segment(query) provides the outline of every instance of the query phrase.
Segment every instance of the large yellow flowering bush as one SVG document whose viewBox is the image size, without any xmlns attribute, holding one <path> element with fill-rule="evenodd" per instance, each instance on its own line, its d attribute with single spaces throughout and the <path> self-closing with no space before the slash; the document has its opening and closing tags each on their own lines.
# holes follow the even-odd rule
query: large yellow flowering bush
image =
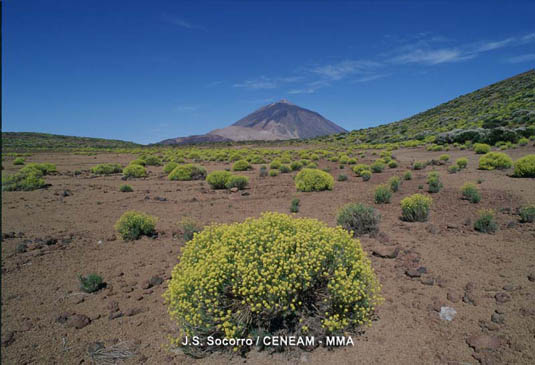
<svg viewBox="0 0 535 365">
<path fill-rule="evenodd" d="M 298 173 L 295 178 L 295 183 L 297 190 L 305 192 L 328 190 L 332 190 L 334 183 L 334 178 L 328 173 L 324 171 L 310 168 L 305 168 Z"/>
<path fill-rule="evenodd" d="M 341 227 L 331 228 L 318 220 L 307 218 L 294 218 L 285 214 L 268 212 L 256 219 L 250 218 L 241 223 L 208 226 L 185 245 L 179 264 L 175 266 L 165 297 L 171 317 L 177 321 L 180 329 L 179 337 L 174 342 L 178 345 L 183 336 L 199 336 L 201 340 L 211 336 L 218 338 L 248 338 L 255 334 L 300 335 L 318 336 L 342 333 L 370 323 L 370 318 L 381 298 L 378 294 L 379 286 L 369 260 L 357 239 Z"/>
</svg>

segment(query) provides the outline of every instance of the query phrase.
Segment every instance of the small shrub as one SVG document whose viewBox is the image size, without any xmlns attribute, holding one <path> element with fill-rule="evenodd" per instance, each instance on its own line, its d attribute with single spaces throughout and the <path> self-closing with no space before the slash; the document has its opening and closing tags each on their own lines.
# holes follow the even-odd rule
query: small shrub
<svg viewBox="0 0 535 365">
<path fill-rule="evenodd" d="M 173 270 L 171 279 L 164 297 L 170 314 L 177 322 L 181 336 L 199 336 L 200 341 L 206 343 L 207 337 L 220 338 L 247 338 L 271 329 L 276 323 L 278 335 L 307 335 L 319 337 L 334 333 L 352 332 L 362 325 L 369 324 L 376 307 L 381 300 L 378 295 L 379 285 L 369 261 L 359 242 L 340 227 L 332 228 L 317 220 L 308 218 L 298 218 L 278 213 L 264 213 L 259 219 L 246 219 L 244 223 L 210 225 L 185 245 L 180 261 Z M 199 351 L 214 351 L 223 347 L 213 346 Z M 247 315 L 232 315 L 233 310 L 237 313 L 242 313 Z M 180 342 L 178 338 L 172 341 Z"/>
<path fill-rule="evenodd" d="M 478 212 L 479 216 L 474 225 L 474 229 L 480 232 L 485 233 L 493 233 L 497 231 L 498 227 L 494 217 L 494 211 L 490 209 L 483 209 Z"/>
<path fill-rule="evenodd" d="M 123 169 L 123 176 L 127 178 L 131 178 L 132 177 L 136 178 L 145 177 L 147 176 L 147 172 L 144 166 L 136 164 L 131 164 L 129 165 Z"/>
<path fill-rule="evenodd" d="M 128 164 L 131 165 L 136 165 L 145 166 L 146 164 L 145 160 L 141 159 L 136 159 L 132 161 Z"/>
<path fill-rule="evenodd" d="M 104 283 L 102 277 L 96 274 L 91 274 L 86 277 L 84 277 L 80 275 L 78 277 L 80 285 L 80 288 L 83 292 L 88 293 L 92 293 L 97 291 L 104 287 Z"/>
<path fill-rule="evenodd" d="M 179 165 L 177 162 L 171 161 L 164 165 L 163 170 L 164 173 L 169 174 Z"/>
<path fill-rule="evenodd" d="M 328 190 L 332 190 L 334 183 L 334 178 L 328 173 L 320 170 L 305 168 L 298 173 L 295 178 L 295 182 L 297 190 L 305 192 L 317 191 Z"/>
<path fill-rule="evenodd" d="M 420 184 L 418 186 L 419 191 L 420 189 L 421 191 L 424 187 L 424 185 Z"/>
<path fill-rule="evenodd" d="M 514 164 L 514 177 L 535 177 L 535 154 L 531 154 L 518 159 Z"/>
<path fill-rule="evenodd" d="M 282 173 L 289 173 L 291 170 L 289 166 L 284 164 L 280 166 L 279 171 Z"/>
<path fill-rule="evenodd" d="M 472 203 L 476 203 L 480 202 L 481 198 L 481 196 L 478 189 L 476 185 L 472 183 L 466 183 L 462 186 L 461 190 L 463 198 L 471 202 Z"/>
<path fill-rule="evenodd" d="M 479 169 L 487 170 L 502 169 L 507 169 L 512 167 L 513 163 L 512 159 L 508 155 L 504 153 L 498 152 L 489 152 L 481 157 L 479 160 Z"/>
<path fill-rule="evenodd" d="M 17 157 L 19 158 L 15 158 L 13 162 L 13 165 L 24 165 L 25 161 L 25 159 L 21 157 Z"/>
<path fill-rule="evenodd" d="M 391 197 L 392 194 L 388 185 L 384 184 L 379 184 L 375 190 L 374 196 L 374 200 L 376 204 L 383 204 L 390 203 Z"/>
<path fill-rule="evenodd" d="M 260 170 L 259 171 L 259 176 L 262 178 L 268 176 L 268 174 L 267 167 L 265 166 L 261 166 Z"/>
<path fill-rule="evenodd" d="M 371 169 L 369 165 L 363 164 L 356 164 L 352 169 L 356 176 L 361 176 L 362 172 L 367 170 L 370 171 L 371 171 Z"/>
<path fill-rule="evenodd" d="M 135 240 L 144 235 L 150 236 L 155 233 L 156 218 L 141 212 L 133 211 L 126 211 L 120 218 L 115 225 L 116 230 L 123 240 Z"/>
<path fill-rule="evenodd" d="M 360 203 L 354 204 L 346 204 L 339 212 L 337 218 L 337 224 L 348 231 L 352 231 L 355 236 L 370 233 L 375 233 L 378 231 L 378 227 L 381 217 L 379 213 L 373 208 Z"/>
<path fill-rule="evenodd" d="M 535 204 L 531 204 L 520 208 L 519 211 L 520 218 L 522 223 L 531 223 L 535 221 Z"/>
<path fill-rule="evenodd" d="M 474 144 L 473 148 L 477 155 L 478 154 L 485 154 L 491 151 L 491 146 L 487 144 L 479 143 L 475 143 L 477 144 Z"/>
<path fill-rule="evenodd" d="M 482 184 L 484 181 L 484 179 L 480 178 L 477 179 L 477 184 Z"/>
<path fill-rule="evenodd" d="M 226 189 L 238 188 L 238 190 L 242 190 L 248 185 L 249 181 L 248 177 L 245 176 L 233 175 L 228 178 L 228 179 L 225 185 Z"/>
<path fill-rule="evenodd" d="M 456 165 L 457 165 L 459 169 L 463 169 L 467 167 L 468 162 L 467 158 L 461 157 L 456 160 Z"/>
<path fill-rule="evenodd" d="M 300 204 L 300 199 L 296 198 L 295 198 L 291 201 L 290 212 L 295 213 L 299 212 Z"/>
<path fill-rule="evenodd" d="M 363 181 L 367 181 L 371 179 L 372 174 L 370 170 L 365 170 L 361 172 L 360 175 L 361 176 Z"/>
<path fill-rule="evenodd" d="M 438 173 L 434 172 L 432 172 L 428 174 L 427 182 L 428 184 L 428 192 L 431 193 L 437 193 L 442 189 L 443 185 L 441 181 L 440 182 L 440 177 Z"/>
<path fill-rule="evenodd" d="M 452 165 L 447 168 L 448 173 L 453 174 L 458 172 L 459 171 L 459 167 L 456 165 Z"/>
<path fill-rule="evenodd" d="M 450 158 L 450 155 L 446 154 L 443 154 L 439 156 L 439 160 L 443 162 L 444 163 L 448 162 Z"/>
<path fill-rule="evenodd" d="M 273 169 L 269 170 L 269 176 L 274 177 L 278 176 L 280 173 L 281 172 L 277 169 Z"/>
<path fill-rule="evenodd" d="M 399 177 L 395 176 L 392 176 L 388 181 L 390 188 L 392 192 L 396 192 L 398 191 L 401 184 L 401 180 Z"/>
<path fill-rule="evenodd" d="M 384 162 L 377 160 L 370 166 L 372 172 L 375 173 L 380 173 L 384 170 L 385 166 Z"/>
<path fill-rule="evenodd" d="M 30 163 L 25 166 L 18 171 L 23 172 L 24 172 L 28 170 L 36 169 L 40 171 L 44 175 L 49 175 L 49 174 L 57 171 L 56 169 L 56 165 L 51 163 Z"/>
<path fill-rule="evenodd" d="M 303 166 L 303 164 L 301 162 L 297 161 L 293 161 L 292 163 L 291 161 L 290 167 L 292 171 L 299 171 Z"/>
<path fill-rule="evenodd" d="M 122 192 L 133 192 L 133 188 L 130 185 L 126 184 L 122 184 L 119 189 L 121 193 Z"/>
<path fill-rule="evenodd" d="M 216 170 L 207 175 L 206 180 L 210 186 L 214 189 L 225 189 L 227 183 L 232 175 L 229 171 Z"/>
<path fill-rule="evenodd" d="M 425 163 L 418 161 L 413 164 L 413 169 L 416 170 L 420 170 L 424 169 L 426 165 L 425 164 Z"/>
<path fill-rule="evenodd" d="M 91 172 L 94 174 L 104 175 L 108 175 L 116 173 L 121 173 L 123 170 L 120 164 L 112 163 L 105 163 L 103 164 L 99 164 L 91 168 Z"/>
<path fill-rule="evenodd" d="M 29 169 L 23 168 L 14 174 L 2 178 L 2 189 L 5 191 L 30 191 L 42 188 L 46 186 L 46 184 L 43 178 L 43 174 L 41 170 L 34 168 Z"/>
<path fill-rule="evenodd" d="M 206 170 L 204 167 L 198 166 L 191 164 L 183 164 L 185 165 L 180 165 L 176 167 L 171 172 L 168 176 L 169 181 L 170 180 L 189 181 L 194 180 L 204 180 L 206 177 Z"/>
<path fill-rule="evenodd" d="M 244 171 L 248 170 L 252 168 L 250 164 L 245 160 L 238 160 L 233 164 L 232 169 L 234 171 Z"/>
<path fill-rule="evenodd" d="M 150 166 L 159 166 L 161 165 L 161 161 L 159 157 L 152 155 L 147 155 L 149 156 L 145 156 L 141 159 L 145 161 L 145 165 Z"/>
<path fill-rule="evenodd" d="M 184 217 L 180 222 L 179 224 L 182 234 L 184 241 L 187 242 L 193 239 L 195 234 L 199 232 L 203 229 L 192 219 L 187 217 Z"/>
<path fill-rule="evenodd" d="M 518 142 L 518 145 L 521 146 L 526 146 L 529 142 L 530 141 L 526 138 L 520 138 Z"/>
<path fill-rule="evenodd" d="M 432 202 L 432 200 L 430 197 L 420 194 L 414 194 L 401 200 L 402 216 L 401 215 L 402 220 L 410 222 L 422 222 L 427 220 Z"/>
<path fill-rule="evenodd" d="M 343 174 L 339 174 L 337 180 L 340 181 L 345 181 L 349 178 L 345 175 Z"/>
<path fill-rule="evenodd" d="M 282 164 L 280 160 L 275 160 L 271 162 L 270 167 L 272 169 L 278 169 Z"/>
<path fill-rule="evenodd" d="M 406 171 L 403 176 L 403 179 L 409 181 L 407 180 L 412 180 L 412 173 L 410 171 Z"/>
<path fill-rule="evenodd" d="M 390 161 L 388 164 L 389 168 L 394 168 L 398 167 L 398 163 L 394 160 Z"/>
</svg>

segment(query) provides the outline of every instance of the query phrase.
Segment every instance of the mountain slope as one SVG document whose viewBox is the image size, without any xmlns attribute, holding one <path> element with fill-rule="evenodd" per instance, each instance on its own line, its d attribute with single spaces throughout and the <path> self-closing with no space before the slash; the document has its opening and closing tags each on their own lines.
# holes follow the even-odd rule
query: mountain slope
<svg viewBox="0 0 535 365">
<path fill-rule="evenodd" d="M 50 150 L 62 150 L 71 149 L 94 148 L 99 149 L 114 148 L 130 148 L 142 146 L 132 142 L 99 138 L 81 137 L 68 136 L 42 133 L 26 132 L 2 132 L 2 150 L 27 150 L 31 149 Z"/>
<path fill-rule="evenodd" d="M 358 141 L 370 143 L 393 142 L 411 139 L 420 139 L 456 129 L 489 128 L 503 127 L 512 128 L 535 124 L 535 69 L 490 85 L 437 106 L 433 108 L 400 121 L 378 126 L 354 131 L 342 136 L 334 136 L 327 138 L 318 138 L 322 140 L 346 140 L 349 144 Z"/>
<path fill-rule="evenodd" d="M 160 142 L 163 144 L 175 144 L 198 143 L 229 141 L 268 140 L 281 140 L 309 138 L 326 135 L 346 132 L 347 131 L 317 113 L 290 103 L 285 100 L 281 101 L 267 105 L 244 117 L 228 127 L 214 130 L 205 135 L 194 136 L 170 139 Z"/>
</svg>

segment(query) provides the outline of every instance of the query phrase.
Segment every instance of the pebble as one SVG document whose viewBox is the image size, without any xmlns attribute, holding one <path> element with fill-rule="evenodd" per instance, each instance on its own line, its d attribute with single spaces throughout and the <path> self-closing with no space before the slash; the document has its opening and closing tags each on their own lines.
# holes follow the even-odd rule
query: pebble
<svg viewBox="0 0 535 365">
<path fill-rule="evenodd" d="M 510 301 L 511 300 L 511 296 L 508 294 L 504 292 L 498 292 L 500 293 L 496 293 L 495 297 L 496 301 L 498 304 L 502 304 Z"/>
<path fill-rule="evenodd" d="M 493 313 L 491 316 L 491 321 L 497 324 L 503 324 L 504 322 L 504 316 L 501 314 L 497 313 Z"/>
<path fill-rule="evenodd" d="M 502 340 L 495 336 L 491 336 L 482 334 L 480 335 L 474 335 L 466 339 L 467 344 L 471 347 L 477 352 L 484 350 L 495 350 L 502 345 Z"/>
<path fill-rule="evenodd" d="M 458 293 L 452 292 L 448 292 L 447 295 L 447 299 L 453 303 L 458 303 L 461 299 L 460 295 Z"/>
<path fill-rule="evenodd" d="M 372 251 L 373 255 L 383 258 L 387 258 L 392 259 L 397 257 L 399 253 L 399 247 L 389 246 L 383 246 L 381 247 L 375 247 Z"/>
</svg>

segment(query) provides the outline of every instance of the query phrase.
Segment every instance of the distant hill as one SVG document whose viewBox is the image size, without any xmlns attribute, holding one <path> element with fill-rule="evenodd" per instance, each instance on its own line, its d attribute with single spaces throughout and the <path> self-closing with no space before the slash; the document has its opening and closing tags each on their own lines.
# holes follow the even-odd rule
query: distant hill
<svg viewBox="0 0 535 365">
<path fill-rule="evenodd" d="M 447 102 L 403 120 L 375 127 L 351 131 L 347 134 L 317 139 L 322 140 L 344 140 L 349 143 L 362 142 L 370 143 L 393 142 L 411 139 L 420 139 L 457 129 L 462 130 L 481 128 L 491 129 L 499 127 L 512 128 L 524 127 L 530 125 L 535 125 L 535 70 L 531 70 L 485 87 Z"/>
<path fill-rule="evenodd" d="M 33 149 L 44 150 L 60 150 L 71 149 L 94 148 L 98 149 L 117 148 L 127 148 L 138 147 L 142 145 L 131 142 L 116 140 L 97 138 L 68 136 L 51 134 L 28 132 L 2 132 L 2 150 L 29 150 Z"/>
<path fill-rule="evenodd" d="M 267 141 L 309 138 L 333 134 L 346 132 L 346 130 L 325 118 L 318 113 L 295 105 L 285 100 L 282 100 L 263 107 L 241 119 L 228 127 L 214 130 L 204 135 L 199 135 L 187 137 L 178 137 L 173 139 L 169 139 L 159 142 L 162 144 L 181 144 L 215 142 L 234 141 L 245 141 L 262 140 Z"/>
</svg>

